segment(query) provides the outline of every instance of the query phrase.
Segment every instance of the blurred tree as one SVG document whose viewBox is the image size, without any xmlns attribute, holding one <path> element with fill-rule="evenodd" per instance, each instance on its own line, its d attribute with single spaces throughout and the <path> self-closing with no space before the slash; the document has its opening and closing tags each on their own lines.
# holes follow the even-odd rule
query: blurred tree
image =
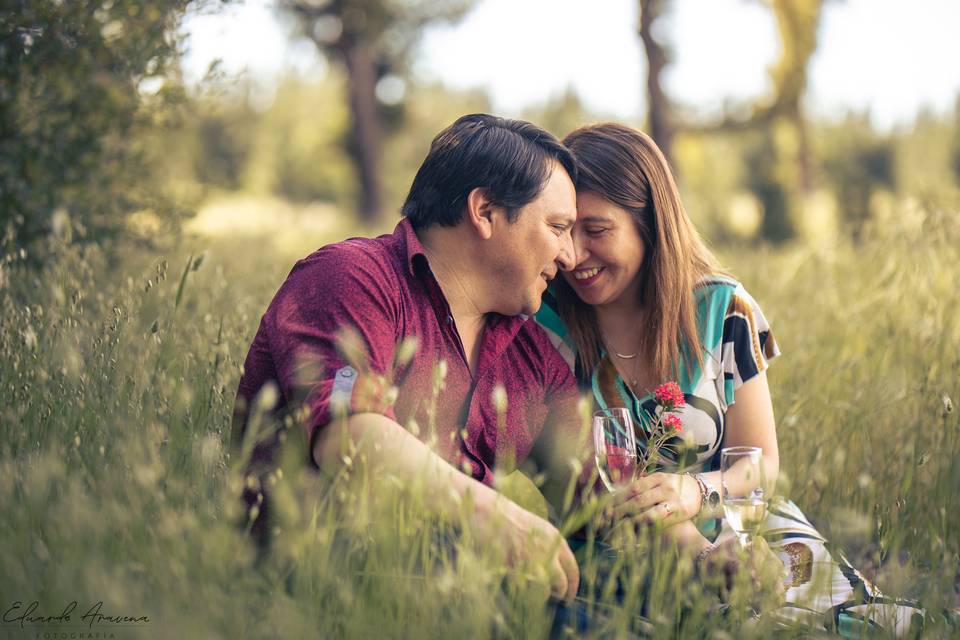
<svg viewBox="0 0 960 640">
<path fill-rule="evenodd" d="M 709 134 L 700 134 L 681 132 L 674 141 L 674 163 L 683 169 L 679 182 L 685 207 L 699 231 L 713 242 L 724 242 L 750 237 L 757 231 L 759 219 L 757 202 L 744 193 L 747 184 L 748 170 L 745 164 L 746 154 L 743 134 L 716 132 Z M 749 219 L 750 213 L 757 214 L 757 220 Z M 754 209 L 750 210 L 749 204 L 754 204 Z"/>
<path fill-rule="evenodd" d="M 486 92 L 480 89 L 466 90 L 455 90 L 438 83 L 426 85 L 412 84 L 405 100 L 403 124 L 390 134 L 386 140 L 384 156 L 384 186 L 390 202 L 396 203 L 394 211 L 398 209 L 409 189 L 416 171 L 428 152 L 432 140 L 439 131 L 464 114 L 491 111 L 492 105 Z"/>
<path fill-rule="evenodd" d="M 952 141 L 951 162 L 951 167 L 956 187 L 960 187 L 960 95 L 958 95 L 954 107 L 954 117 Z"/>
<path fill-rule="evenodd" d="M 193 131 L 198 148 L 193 158 L 194 172 L 197 180 L 205 184 L 217 186 L 229 190 L 237 190 L 242 186 L 243 173 L 250 156 L 251 146 L 251 133 L 256 124 L 256 115 L 246 102 L 236 105 L 226 102 L 221 102 L 208 105 L 197 102 L 197 117 Z"/>
<path fill-rule="evenodd" d="M 371 221 L 383 213 L 382 179 L 380 173 L 381 145 L 384 132 L 384 105 L 397 104 L 402 99 L 411 51 L 428 23 L 440 20 L 452 21 L 460 18 L 472 4 L 474 0 L 282 0 L 281 4 L 296 17 L 301 32 L 314 42 L 321 52 L 342 65 L 347 74 L 350 111 L 350 135 L 347 146 L 359 183 L 358 211 L 362 220 Z"/>
<path fill-rule="evenodd" d="M 666 157 L 672 163 L 672 149 L 675 132 L 671 117 L 671 107 L 670 102 L 662 86 L 661 76 L 671 57 L 668 47 L 656 37 L 658 19 L 662 17 L 668 4 L 667 0 L 639 0 L 639 33 L 643 46 L 648 67 L 647 78 L 648 127 L 651 135 Z"/>
<path fill-rule="evenodd" d="M 809 192 L 813 185 L 811 162 L 805 111 L 803 107 L 803 97 L 807 88 L 809 62 L 817 46 L 817 34 L 823 0 L 771 0 L 770 4 L 775 16 L 781 47 L 780 57 L 770 70 L 774 88 L 774 101 L 764 109 L 771 114 L 785 118 L 793 126 L 796 143 L 796 157 L 798 185 L 802 192 Z"/>
<path fill-rule="evenodd" d="M 837 195 L 842 221 L 853 240 L 857 242 L 862 236 L 865 226 L 871 215 L 871 202 L 873 194 L 880 188 L 894 189 L 894 150 L 891 138 L 877 133 L 873 128 L 867 114 L 849 114 L 843 122 L 828 128 L 823 132 L 824 139 L 821 152 L 825 177 Z"/>
<path fill-rule="evenodd" d="M 823 0 L 759 0 L 773 12 L 781 45 L 780 55 L 769 71 L 773 87 L 770 97 L 757 103 L 745 113 L 727 114 L 721 122 L 707 125 L 685 123 L 682 128 L 690 132 L 708 133 L 712 131 L 745 132 L 757 131 L 769 138 L 764 142 L 751 138 L 747 145 L 747 165 L 763 170 L 761 175 L 749 178 L 750 186 L 763 205 L 764 215 L 761 234 L 766 240 L 782 242 L 794 237 L 793 213 L 813 190 L 813 163 L 810 149 L 808 125 L 802 101 L 807 88 L 809 62 L 817 46 L 817 35 Z M 793 170 L 785 170 L 784 164 L 793 164 Z M 763 163 L 775 163 L 769 167 Z"/>
<path fill-rule="evenodd" d="M 763 213 L 760 228 L 760 236 L 769 242 L 779 243 L 790 239 L 796 234 L 790 215 L 789 193 L 778 170 L 782 163 L 778 162 L 778 149 L 773 135 L 769 131 L 757 130 L 748 134 L 746 147 L 744 152 L 746 187 L 755 195 L 762 205 Z"/>
<path fill-rule="evenodd" d="M 136 143 L 136 132 L 154 123 L 151 109 L 176 100 L 180 94 L 176 86 L 163 87 L 163 76 L 177 61 L 176 27 L 190 0 L 6 0 L 0 15 L 0 221 L 5 244 L 22 246 L 49 232 L 54 227 L 100 236 L 116 230 L 126 213 L 148 206 L 157 206 L 160 197 L 145 178 L 145 164 Z"/>
<path fill-rule="evenodd" d="M 753 178 L 756 194 L 763 204 L 764 212 L 761 234 L 764 238 L 776 242 L 786 241 L 795 235 L 794 212 L 813 190 L 813 175 L 807 121 L 802 101 L 807 88 L 809 62 L 817 46 L 817 33 L 823 0 L 766 0 L 775 16 L 781 48 L 780 56 L 769 71 L 773 86 L 772 100 L 755 108 L 752 121 L 763 129 L 769 139 L 754 149 L 757 153 L 754 159 L 775 164 L 761 169 L 763 176 Z M 794 171 L 776 171 L 775 166 L 792 161 Z"/>
<path fill-rule="evenodd" d="M 901 127 L 892 135 L 893 151 L 893 178 L 898 192 L 917 200 L 927 209 L 943 208 L 956 210 L 960 201 L 960 190 L 954 170 L 959 139 L 956 127 L 956 116 L 951 117 L 928 109 L 921 109 L 915 118 L 912 127 Z"/>
<path fill-rule="evenodd" d="M 294 77 L 285 78 L 279 85 L 272 105 L 260 114 L 259 120 L 250 130 L 252 149 L 245 171 L 245 184 L 252 191 L 267 194 L 278 194 L 291 201 L 303 203 L 320 200 L 348 208 L 356 196 L 355 182 L 351 179 L 350 162 L 341 143 L 343 133 L 349 125 L 343 78 L 329 73 L 326 78 L 317 82 L 307 82 Z"/>
<path fill-rule="evenodd" d="M 590 121 L 590 116 L 577 93 L 572 87 L 568 87 L 562 95 L 543 104 L 526 109 L 521 115 L 522 118 L 535 123 L 562 139 L 567 134 Z"/>
</svg>

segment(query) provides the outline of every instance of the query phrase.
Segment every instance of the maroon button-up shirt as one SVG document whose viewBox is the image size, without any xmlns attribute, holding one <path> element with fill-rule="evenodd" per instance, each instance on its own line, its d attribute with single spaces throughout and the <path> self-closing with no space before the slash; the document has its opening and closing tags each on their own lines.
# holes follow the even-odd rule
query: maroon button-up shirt
<svg viewBox="0 0 960 640">
<path fill-rule="evenodd" d="M 340 413 L 377 412 L 392 418 L 431 445 L 442 458 L 489 485 L 495 464 L 523 462 L 546 425 L 574 436 L 579 427 L 576 409 L 578 394 L 571 370 L 533 319 L 488 314 L 475 375 L 471 374 L 449 307 L 409 221 L 403 219 L 392 234 L 374 238 L 356 238 L 323 247 L 297 263 L 267 309 L 248 354 L 238 392 L 238 403 L 249 405 L 263 386 L 272 380 L 279 386 L 279 406 L 288 405 L 293 398 L 304 398 L 309 411 L 306 436 L 312 452 L 313 436 Z M 397 346 L 404 338 L 416 338 L 417 349 L 408 360 Z M 352 349 L 341 342 L 345 330 L 361 337 Z M 494 396 L 498 385 L 505 391 L 506 407 Z M 445 367 L 446 376 L 440 384 L 438 373 Z"/>
</svg>

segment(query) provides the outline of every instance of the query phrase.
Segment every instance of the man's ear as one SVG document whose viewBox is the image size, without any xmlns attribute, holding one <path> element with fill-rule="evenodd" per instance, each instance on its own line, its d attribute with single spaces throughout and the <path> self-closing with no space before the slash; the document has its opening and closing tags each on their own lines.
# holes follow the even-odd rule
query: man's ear
<svg viewBox="0 0 960 640">
<path fill-rule="evenodd" d="M 488 189 L 477 187 L 469 192 L 466 202 L 466 218 L 471 227 L 479 234 L 482 239 L 487 240 L 491 238 L 493 234 L 494 218 L 496 213 L 503 211 L 503 207 L 495 204 L 491 198 Z"/>
</svg>

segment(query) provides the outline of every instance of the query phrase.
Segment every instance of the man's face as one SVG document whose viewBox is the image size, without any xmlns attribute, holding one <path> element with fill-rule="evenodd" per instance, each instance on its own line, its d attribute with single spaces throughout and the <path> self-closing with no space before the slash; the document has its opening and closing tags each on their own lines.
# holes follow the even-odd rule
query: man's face
<svg viewBox="0 0 960 640">
<path fill-rule="evenodd" d="M 571 232 L 577 216 L 575 188 L 568 174 L 559 163 L 554 162 L 547 183 L 538 197 L 522 208 L 512 224 L 507 220 L 505 212 L 495 214 L 492 250 L 493 282 L 495 289 L 493 310 L 504 315 L 533 314 L 539 309 L 542 295 L 549 280 L 556 276 L 559 269 L 572 269 L 575 261 Z"/>
</svg>

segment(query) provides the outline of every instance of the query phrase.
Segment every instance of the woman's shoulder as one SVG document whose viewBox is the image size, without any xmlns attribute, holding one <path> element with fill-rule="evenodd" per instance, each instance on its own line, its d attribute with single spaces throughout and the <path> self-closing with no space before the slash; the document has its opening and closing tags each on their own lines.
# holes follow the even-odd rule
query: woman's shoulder
<svg viewBox="0 0 960 640">
<path fill-rule="evenodd" d="M 776 357 L 780 352 L 767 318 L 758 303 L 741 282 L 729 276 L 710 276 L 702 281 L 698 288 L 700 297 L 698 307 L 698 313 L 712 344 L 721 345 L 728 343 L 733 345 L 732 353 L 736 356 L 737 366 L 746 369 L 736 374 L 744 381 L 766 368 L 768 361 Z M 747 361 L 754 361 L 750 366 Z"/>
<path fill-rule="evenodd" d="M 699 280 L 695 286 L 695 292 L 698 296 L 707 297 L 732 293 L 743 286 L 739 281 L 731 276 L 723 274 L 712 274 L 706 276 Z"/>
<path fill-rule="evenodd" d="M 726 275 L 718 274 L 704 277 L 696 285 L 694 289 L 694 295 L 696 302 L 697 314 L 701 323 L 711 324 L 724 318 L 736 293 L 744 288 L 738 280 Z"/>
<path fill-rule="evenodd" d="M 701 312 L 707 308 L 712 310 L 714 314 L 721 314 L 726 315 L 741 307 L 747 307 L 754 308 L 758 307 L 757 302 L 747 290 L 743 283 L 731 276 L 721 274 L 705 276 L 697 284 L 695 288 L 695 295 Z"/>
</svg>

